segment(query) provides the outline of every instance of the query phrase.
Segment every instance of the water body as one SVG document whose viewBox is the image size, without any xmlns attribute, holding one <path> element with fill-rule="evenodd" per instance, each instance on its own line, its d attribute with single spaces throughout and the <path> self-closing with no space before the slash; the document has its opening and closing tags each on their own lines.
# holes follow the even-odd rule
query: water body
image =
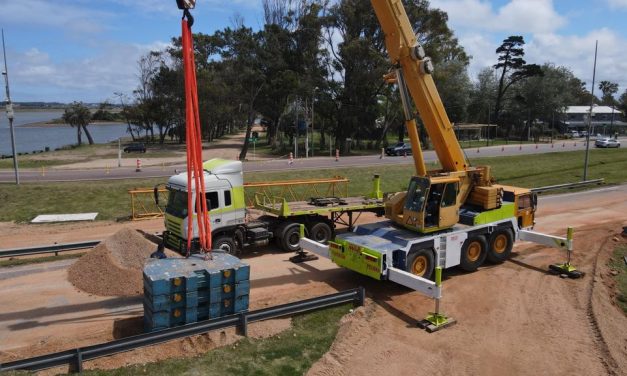
<svg viewBox="0 0 627 376">
<path fill-rule="evenodd" d="M 48 147 L 52 150 L 60 147 L 77 143 L 76 129 L 66 125 L 34 127 L 24 127 L 26 125 L 38 122 L 50 121 L 62 117 L 63 111 L 27 111 L 25 112 L 15 112 L 14 124 L 14 128 L 16 147 L 16 151 L 21 153 L 30 152 L 37 150 L 43 150 Z M 116 124 L 98 125 L 91 124 L 88 128 L 93 138 L 95 143 L 107 143 L 116 140 L 121 137 L 126 137 L 130 135 L 127 132 L 127 125 L 122 123 L 114 123 Z M 3 110 L 0 114 L 0 155 L 7 155 L 11 154 L 11 144 L 9 124 L 6 115 Z M 83 133 L 83 142 L 88 143 L 86 136 Z"/>
</svg>

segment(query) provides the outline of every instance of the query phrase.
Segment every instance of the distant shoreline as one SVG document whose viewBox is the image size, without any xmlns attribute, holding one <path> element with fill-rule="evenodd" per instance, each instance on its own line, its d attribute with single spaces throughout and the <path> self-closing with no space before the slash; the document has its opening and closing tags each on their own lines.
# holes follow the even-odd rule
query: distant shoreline
<svg viewBox="0 0 627 376">
<path fill-rule="evenodd" d="M 41 122 L 36 122 L 25 124 L 18 126 L 21 128 L 43 128 L 64 127 L 72 127 L 66 123 L 56 123 L 48 121 L 39 121 Z M 123 125 L 127 125 L 123 122 L 107 121 L 95 121 L 88 124 L 88 126 L 104 126 Z"/>
</svg>

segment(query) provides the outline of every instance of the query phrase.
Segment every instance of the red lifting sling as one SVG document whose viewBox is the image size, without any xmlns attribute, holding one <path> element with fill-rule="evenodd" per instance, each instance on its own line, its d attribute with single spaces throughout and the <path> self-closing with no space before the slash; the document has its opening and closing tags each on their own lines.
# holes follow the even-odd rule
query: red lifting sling
<svg viewBox="0 0 627 376">
<path fill-rule="evenodd" d="M 197 86 L 193 45 L 191 26 L 186 19 L 182 19 L 182 52 L 185 82 L 186 124 L 187 166 L 188 200 L 187 256 L 189 256 L 192 244 L 194 219 L 192 214 L 196 211 L 197 226 L 201 252 L 211 252 L 211 230 L 204 183 L 204 172 L 202 164 L 202 145 L 198 103 Z M 196 193 L 194 201 L 194 192 Z"/>
</svg>

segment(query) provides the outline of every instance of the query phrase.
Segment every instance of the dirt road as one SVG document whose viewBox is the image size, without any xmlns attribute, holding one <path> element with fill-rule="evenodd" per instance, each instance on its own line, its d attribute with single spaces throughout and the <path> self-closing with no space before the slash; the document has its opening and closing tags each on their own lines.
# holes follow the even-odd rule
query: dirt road
<svg viewBox="0 0 627 376">
<path fill-rule="evenodd" d="M 569 223 L 575 226 L 575 265 L 589 274 L 582 280 L 564 280 L 545 272 L 548 264 L 564 261 L 563 255 L 558 251 L 526 244 L 516 246 L 513 260 L 499 266 L 485 266 L 475 273 L 466 274 L 452 270 L 445 273 L 443 310 L 459 321 L 456 326 L 431 335 L 414 327 L 415 322 L 433 309 L 433 301 L 391 283 L 381 283 L 336 267 L 326 259 L 298 265 L 286 261 L 290 254 L 276 253 L 271 249 L 249 254 L 245 258 L 251 265 L 251 309 L 319 295 L 361 285 L 366 287 L 371 303 L 344 318 L 340 332 L 331 350 L 311 369 L 310 374 L 333 375 L 391 374 L 404 375 L 429 374 L 470 374 L 485 375 L 518 374 L 573 374 L 592 375 L 621 374 L 627 367 L 627 319 L 609 300 L 604 281 L 607 273 L 603 268 L 621 225 L 627 225 L 627 185 L 602 190 L 541 198 L 536 230 L 562 234 Z M 73 288 L 67 281 L 63 267 L 0 278 L 0 307 L 0 357 L 2 361 L 95 343 L 138 331 L 141 308 L 133 301 L 90 296 Z M 39 239 L 58 239 L 62 241 L 94 239 L 116 231 L 121 224 L 96 224 L 80 229 L 81 225 L 36 227 Z M 33 244 L 33 226 L 2 225 L 0 229 L 0 243 Z M 90 366 L 113 367 L 136 361 L 149 361 L 163 358 L 162 349 L 152 351 L 144 350 L 120 355 L 113 361 Z M 161 225 L 160 220 L 132 224 L 155 232 Z"/>
</svg>

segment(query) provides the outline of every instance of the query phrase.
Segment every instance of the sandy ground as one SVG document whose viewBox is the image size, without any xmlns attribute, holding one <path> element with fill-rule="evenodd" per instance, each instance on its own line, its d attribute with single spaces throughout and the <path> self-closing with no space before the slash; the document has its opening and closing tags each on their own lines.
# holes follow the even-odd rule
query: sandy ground
<svg viewBox="0 0 627 376">
<path fill-rule="evenodd" d="M 211 143 L 207 143 L 203 144 L 203 160 L 207 160 L 213 158 L 238 159 L 245 137 L 245 131 L 234 135 L 230 135 Z M 150 151 L 144 154 L 138 153 L 122 153 L 121 167 L 136 167 L 136 159 L 141 159 L 142 166 L 166 166 L 176 164 L 185 164 L 186 158 L 185 153 L 185 149 L 182 147 L 177 156 L 169 157 L 150 157 Z M 52 169 L 76 169 L 113 168 L 117 166 L 118 162 L 117 158 L 101 158 L 89 161 L 81 161 L 82 157 L 76 154 L 76 162 L 58 166 L 50 167 Z M 253 157 L 258 160 L 270 159 L 274 157 L 263 154 L 261 155 L 257 154 L 253 156 L 253 149 L 251 144 L 247 157 L 251 161 Z M 48 155 L 40 154 L 37 159 L 60 159 L 53 154 Z M 99 153 L 103 155 L 112 153 L 111 151 L 102 149 Z M 262 127 L 253 127 L 254 131 L 262 132 Z M 68 155 L 64 155 L 62 159 L 68 159 Z"/>
<path fill-rule="evenodd" d="M 536 230 L 563 235 L 566 225 L 576 226 L 574 264 L 588 274 L 581 280 L 562 279 L 546 273 L 547 264 L 565 261 L 560 251 L 527 244 L 516 245 L 514 259 L 499 266 L 487 265 L 475 273 L 464 273 L 453 270 L 445 272 L 443 310 L 458 321 L 457 325 L 431 335 L 414 327 L 416 322 L 433 309 L 433 301 L 391 283 L 381 283 L 336 267 L 326 259 L 296 266 L 287 260 L 290 255 L 269 248 L 244 256 L 251 265 L 251 309 L 302 299 L 362 285 L 368 290 L 369 303 L 343 318 L 340 331 L 331 349 L 309 372 L 316 375 L 394 374 L 398 375 L 441 374 L 499 375 L 504 374 L 576 374 L 589 375 L 624 374 L 627 367 L 627 318 L 610 302 L 605 265 L 613 246 L 624 240 L 618 234 L 627 221 L 627 185 L 598 191 L 541 198 Z M 141 307 L 134 298 L 91 296 L 75 289 L 67 280 L 67 264 L 72 261 L 0 270 L 0 362 L 95 343 L 139 332 Z M 62 241 L 95 239 L 114 232 L 124 224 L 112 223 L 62 225 L 0 225 L 0 244 L 47 244 L 52 239 Z M 141 363 L 188 353 L 185 349 L 198 348 L 200 352 L 237 339 L 236 334 L 224 332 L 136 351 L 90 363 L 89 367 L 109 368 L 136 362 Z M 150 232 L 161 228 L 160 220 L 131 223 Z M 274 334 L 290 325 L 283 322 L 261 330 Z M 37 243 L 33 239 L 33 229 L 37 229 Z"/>
</svg>

